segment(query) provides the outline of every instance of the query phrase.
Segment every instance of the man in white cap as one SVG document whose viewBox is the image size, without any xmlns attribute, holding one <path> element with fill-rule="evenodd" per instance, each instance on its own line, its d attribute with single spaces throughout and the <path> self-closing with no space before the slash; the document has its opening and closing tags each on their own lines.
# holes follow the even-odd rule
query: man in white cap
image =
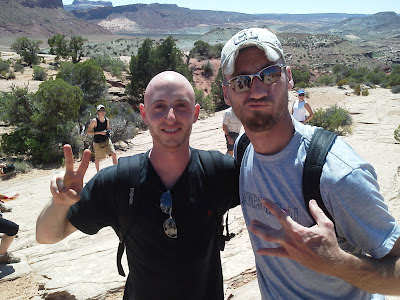
<svg viewBox="0 0 400 300">
<path fill-rule="evenodd" d="M 304 202 L 302 187 L 303 166 L 311 138 L 316 128 L 302 124 L 292 117 L 288 109 L 288 91 L 294 86 L 290 67 L 286 66 L 282 47 L 276 35 L 266 29 L 250 28 L 238 32 L 224 46 L 221 56 L 221 67 L 225 82 L 223 86 L 225 102 L 230 105 L 241 122 L 251 143 L 245 150 L 241 166 L 240 179 L 240 199 L 246 223 L 252 233 L 250 237 L 254 251 L 259 285 L 263 299 L 371 299 L 382 298 L 381 294 L 400 294 L 400 226 L 389 212 L 381 194 L 373 167 L 362 159 L 341 139 L 337 138 L 327 155 L 320 181 L 320 190 L 323 201 L 335 224 L 325 215 L 314 200 L 310 200 L 308 208 Z M 235 154 L 238 146 L 236 141 Z"/>
<path fill-rule="evenodd" d="M 117 164 L 117 157 L 116 152 L 110 138 L 109 123 L 109 119 L 105 117 L 106 113 L 105 106 L 101 104 L 97 106 L 97 112 L 98 116 L 92 120 L 88 128 L 87 133 L 89 135 L 93 135 L 93 146 L 95 154 L 95 164 L 97 172 L 99 172 L 99 161 L 111 155 L 114 166 Z"/>
</svg>

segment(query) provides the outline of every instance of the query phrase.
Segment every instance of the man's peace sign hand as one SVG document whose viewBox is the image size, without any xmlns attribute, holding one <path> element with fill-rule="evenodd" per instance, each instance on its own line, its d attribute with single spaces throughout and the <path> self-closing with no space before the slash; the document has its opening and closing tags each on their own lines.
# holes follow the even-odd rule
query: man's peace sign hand
<svg viewBox="0 0 400 300">
<path fill-rule="evenodd" d="M 274 248 L 265 248 L 256 250 L 258 254 L 289 258 L 317 272 L 333 275 L 334 271 L 332 267 L 337 263 L 346 257 L 346 253 L 338 245 L 333 224 L 318 206 L 315 200 L 309 201 L 309 208 L 311 213 L 317 224 L 309 228 L 303 226 L 294 221 L 287 213 L 268 199 L 262 199 L 261 202 L 277 219 L 281 225 L 281 229 L 275 229 L 257 220 L 253 220 L 250 230 L 253 234 L 269 242 L 279 243 L 280 247 Z"/>
<path fill-rule="evenodd" d="M 55 204 L 59 205 L 63 205 L 70 206 L 74 204 L 79 201 L 81 192 L 83 187 L 83 179 L 89 164 L 91 154 L 90 150 L 84 150 L 81 163 L 76 171 L 74 171 L 74 162 L 73 158 L 72 149 L 70 145 L 67 144 L 63 146 L 65 161 L 65 172 L 61 173 L 52 179 L 51 183 L 50 188 Z"/>
</svg>

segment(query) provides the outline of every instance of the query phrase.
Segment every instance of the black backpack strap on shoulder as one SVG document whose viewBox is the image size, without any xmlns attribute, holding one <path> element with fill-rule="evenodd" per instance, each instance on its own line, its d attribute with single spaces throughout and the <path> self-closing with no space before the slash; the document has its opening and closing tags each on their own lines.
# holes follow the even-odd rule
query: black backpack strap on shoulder
<svg viewBox="0 0 400 300">
<path fill-rule="evenodd" d="M 325 130 L 321 128 L 317 128 L 313 135 L 308 149 L 303 171 L 302 184 L 304 201 L 307 209 L 309 201 L 313 199 L 316 200 L 319 206 L 328 217 L 334 224 L 334 220 L 326 208 L 320 193 L 320 178 L 322 173 L 322 169 L 329 151 L 337 136 L 335 133 Z"/>
<path fill-rule="evenodd" d="M 219 186 L 218 181 L 217 170 L 222 170 L 224 166 L 223 165 L 222 155 L 217 151 L 210 151 L 198 150 L 199 156 L 206 175 L 207 184 L 209 188 L 208 194 L 210 199 L 212 199 L 208 201 L 214 206 L 216 219 L 217 232 L 217 236 L 219 245 L 219 249 L 222 251 L 224 250 L 226 241 L 229 241 L 235 234 L 229 234 L 228 219 L 228 211 L 227 213 L 225 223 L 226 231 L 226 235 L 223 234 L 224 227 L 223 222 L 223 213 L 214 205 L 218 200 L 217 198 L 219 194 L 218 191 Z"/>
<path fill-rule="evenodd" d="M 240 167 L 245 152 L 247 148 L 250 143 L 250 141 L 246 133 L 243 133 L 240 138 L 237 145 L 236 154 L 235 160 L 236 160 L 238 166 Z"/>
<path fill-rule="evenodd" d="M 138 189 L 140 182 L 140 160 L 141 154 L 132 156 L 119 158 L 117 168 L 117 184 L 118 188 L 117 193 L 117 213 L 118 221 L 115 230 L 120 240 L 117 255 L 117 263 L 118 271 L 121 276 L 126 276 L 121 263 L 122 256 L 125 249 L 125 236 L 130 226 L 132 220 L 130 212 L 134 207 L 134 199 L 135 189 Z"/>
</svg>

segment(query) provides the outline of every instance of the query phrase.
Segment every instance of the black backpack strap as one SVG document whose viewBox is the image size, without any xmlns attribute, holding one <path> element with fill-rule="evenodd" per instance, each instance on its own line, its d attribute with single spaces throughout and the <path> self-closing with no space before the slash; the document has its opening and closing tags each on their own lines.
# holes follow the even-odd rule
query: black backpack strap
<svg viewBox="0 0 400 300">
<path fill-rule="evenodd" d="M 215 209 L 216 223 L 217 236 L 220 250 L 223 251 L 225 247 L 225 243 L 231 239 L 234 235 L 233 233 L 229 234 L 228 219 L 228 211 L 227 211 L 225 223 L 226 231 L 226 235 L 223 234 L 224 227 L 223 222 L 223 212 L 216 207 L 215 204 L 217 201 L 218 193 L 219 189 L 218 182 L 217 170 L 221 170 L 224 168 L 223 164 L 222 155 L 217 151 L 210 151 L 198 150 L 199 156 L 206 175 L 207 184 L 209 188 L 208 194 L 209 196 L 209 203 L 213 202 L 212 203 Z"/>
<path fill-rule="evenodd" d="M 247 147 L 250 143 L 250 141 L 246 133 L 243 133 L 238 142 L 236 152 L 236 156 L 235 158 L 238 166 L 240 167 L 244 154 L 245 151 Z"/>
<path fill-rule="evenodd" d="M 117 255 L 117 265 L 118 271 L 121 276 L 126 276 L 121 263 L 122 256 L 125 249 L 125 237 L 128 230 L 133 219 L 130 213 L 134 208 L 135 203 L 134 198 L 135 192 L 137 193 L 140 183 L 140 162 L 141 154 L 132 156 L 119 158 L 117 168 L 117 212 L 116 216 L 118 217 L 117 228 L 114 228 L 120 240 Z"/>
<path fill-rule="evenodd" d="M 313 135 L 308 149 L 303 171 L 302 184 L 304 201 L 307 208 L 309 201 L 313 199 L 316 200 L 319 206 L 328 217 L 334 224 L 334 220 L 326 208 L 320 193 L 320 178 L 322 173 L 322 169 L 329 151 L 337 136 L 334 132 L 327 131 L 321 128 L 317 128 Z"/>
</svg>

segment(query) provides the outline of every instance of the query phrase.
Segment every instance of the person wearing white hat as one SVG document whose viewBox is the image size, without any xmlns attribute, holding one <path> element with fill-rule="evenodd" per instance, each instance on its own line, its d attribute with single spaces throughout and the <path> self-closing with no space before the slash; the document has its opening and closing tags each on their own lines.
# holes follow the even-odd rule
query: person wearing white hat
<svg viewBox="0 0 400 300">
<path fill-rule="evenodd" d="M 111 155 L 114 166 L 117 164 L 117 157 L 116 152 L 110 138 L 110 134 L 109 119 L 105 117 L 106 113 L 105 106 L 101 104 L 97 106 L 97 117 L 92 120 L 87 130 L 87 135 L 93 135 L 93 146 L 95 154 L 95 164 L 97 172 L 99 172 L 100 166 L 100 160 L 105 158 Z"/>
<path fill-rule="evenodd" d="M 305 99 L 306 94 L 304 90 L 300 90 L 296 93 L 298 94 L 298 98 L 293 104 L 291 113 L 296 120 L 304 124 L 308 122 L 313 118 L 314 114 L 312 109 L 310 105 Z"/>
<path fill-rule="evenodd" d="M 333 217 L 334 223 L 327 217 L 314 200 L 305 205 L 302 190 L 303 166 L 311 138 L 316 128 L 299 122 L 288 112 L 288 91 L 294 87 L 291 69 L 286 64 L 281 44 L 275 34 L 264 28 L 250 28 L 238 32 L 225 44 L 221 54 L 221 67 L 224 80 L 223 87 L 225 102 L 230 105 L 242 124 L 251 143 L 247 147 L 242 158 L 239 183 L 240 187 L 240 201 L 246 223 L 250 231 L 250 237 L 254 252 L 258 281 L 262 299 L 382 299 L 382 294 L 400 295 L 400 226 L 389 212 L 380 192 L 374 168 L 360 157 L 352 148 L 337 137 L 327 155 L 320 179 L 320 192 L 328 213 Z M 234 153 L 238 155 L 240 136 L 235 144 Z"/>
</svg>

